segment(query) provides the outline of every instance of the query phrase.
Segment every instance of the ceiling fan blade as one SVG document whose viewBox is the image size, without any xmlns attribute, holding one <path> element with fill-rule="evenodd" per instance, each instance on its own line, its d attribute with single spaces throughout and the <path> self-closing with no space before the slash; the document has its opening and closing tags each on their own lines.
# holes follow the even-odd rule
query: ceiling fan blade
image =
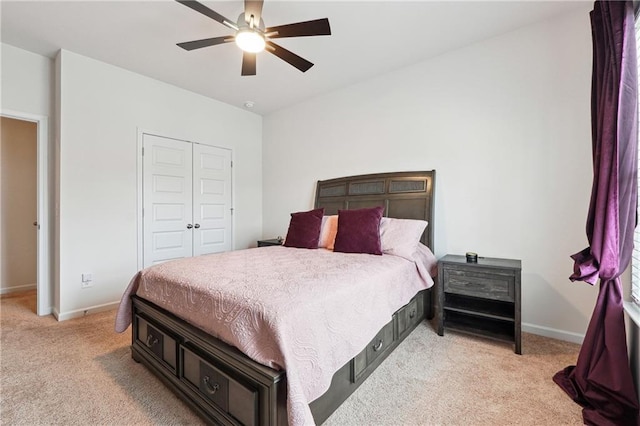
<svg viewBox="0 0 640 426">
<path fill-rule="evenodd" d="M 243 56 L 242 69 L 241 75 L 244 76 L 256 75 L 256 54 L 248 52 L 243 52 Z"/>
<path fill-rule="evenodd" d="M 225 17 L 205 6 L 197 1 L 193 0 L 176 0 L 177 2 L 182 4 L 212 19 L 224 25 L 237 31 L 238 27 L 234 23 Z"/>
<path fill-rule="evenodd" d="M 309 36 L 332 35 L 328 18 L 314 20 L 266 28 L 265 32 L 269 35 L 270 38 L 297 37 Z M 278 34 L 270 35 L 272 32 L 276 32 Z"/>
<path fill-rule="evenodd" d="M 192 41 L 179 43 L 177 45 L 182 48 L 189 51 L 196 49 L 217 45 L 234 40 L 232 36 L 223 36 L 221 37 L 210 38 Z"/>
<path fill-rule="evenodd" d="M 261 15 L 263 7 L 263 0 L 244 0 L 245 16 L 245 21 L 249 23 L 251 15 L 255 16 L 254 17 L 254 22 L 256 27 L 259 27 L 260 23 Z"/>
<path fill-rule="evenodd" d="M 300 71 L 305 72 L 313 66 L 314 64 L 301 57 L 278 45 L 272 42 L 267 40 L 266 43 L 268 47 L 266 50 L 300 70 Z"/>
</svg>

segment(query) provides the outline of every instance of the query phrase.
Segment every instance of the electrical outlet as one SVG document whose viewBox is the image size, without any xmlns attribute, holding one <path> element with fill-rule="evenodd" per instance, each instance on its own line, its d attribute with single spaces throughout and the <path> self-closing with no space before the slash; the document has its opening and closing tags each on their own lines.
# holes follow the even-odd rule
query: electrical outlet
<svg viewBox="0 0 640 426">
<path fill-rule="evenodd" d="M 90 273 L 83 273 L 81 279 L 82 279 L 81 284 L 81 288 L 88 288 L 93 286 L 93 281 L 92 274 Z"/>
</svg>

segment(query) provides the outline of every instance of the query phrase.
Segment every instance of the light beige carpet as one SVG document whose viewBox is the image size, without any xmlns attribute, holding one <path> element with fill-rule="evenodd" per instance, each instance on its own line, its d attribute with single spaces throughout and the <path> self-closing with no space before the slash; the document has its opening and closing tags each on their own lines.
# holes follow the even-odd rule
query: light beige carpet
<svg viewBox="0 0 640 426">
<path fill-rule="evenodd" d="M 522 356 L 515 355 L 510 345 L 448 332 L 442 337 L 437 336 L 430 323 L 424 321 L 378 369 L 324 424 L 329 426 L 356 425 L 581 425 L 581 410 L 550 379 L 556 371 L 575 362 L 579 346 L 524 333 Z M 134 362 L 129 355 L 130 331 L 120 334 L 113 333 L 114 311 L 95 314 L 59 323 L 51 317 L 36 317 L 34 292 L 1 297 L 0 310 L 1 341 L 0 352 L 0 424 L 5 425 L 173 425 L 202 424 L 201 420 L 141 365 Z"/>
</svg>

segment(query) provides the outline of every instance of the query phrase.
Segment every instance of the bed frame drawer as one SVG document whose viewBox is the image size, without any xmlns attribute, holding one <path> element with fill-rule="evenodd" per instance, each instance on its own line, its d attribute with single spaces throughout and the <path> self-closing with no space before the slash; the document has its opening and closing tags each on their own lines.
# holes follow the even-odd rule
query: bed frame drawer
<svg viewBox="0 0 640 426">
<path fill-rule="evenodd" d="M 145 350 L 153 354 L 158 360 L 162 361 L 163 365 L 175 373 L 177 366 L 177 347 L 176 340 L 166 333 L 160 330 L 160 328 L 151 324 L 148 320 L 138 315 L 136 316 L 134 341 Z"/>
<path fill-rule="evenodd" d="M 372 364 L 374 360 L 390 346 L 394 341 L 394 321 L 392 320 L 383 327 L 380 331 L 357 356 L 353 358 L 353 374 L 352 381 L 357 380 L 362 373 L 364 373 L 368 366 Z"/>
<path fill-rule="evenodd" d="M 236 349 L 212 338 L 207 334 L 149 302 L 133 295 L 132 357 L 150 369 L 181 398 L 210 424 L 225 426 L 285 426 L 287 422 L 286 399 L 286 375 L 284 371 L 275 371 L 248 358 Z M 152 330 L 150 342 L 155 340 L 154 336 L 162 335 L 163 357 L 158 356 L 160 343 L 147 347 L 148 329 Z"/>
<path fill-rule="evenodd" d="M 411 302 L 399 310 L 397 314 L 397 335 L 401 335 L 405 332 L 411 329 L 411 326 L 417 321 L 423 317 L 424 311 L 419 311 L 418 300 L 414 298 Z M 424 304 L 421 304 L 422 309 Z"/>
<path fill-rule="evenodd" d="M 180 346 L 182 365 L 180 378 L 200 396 L 213 405 L 219 410 L 233 417 L 235 421 L 242 425 L 253 426 L 258 423 L 258 391 L 247 386 L 222 371 L 211 362 L 204 359 L 185 347 Z"/>
<path fill-rule="evenodd" d="M 367 359 L 367 365 L 371 364 L 378 356 L 382 353 L 393 343 L 394 339 L 393 325 L 393 321 L 390 321 L 372 340 L 369 344 L 366 349 Z"/>
</svg>

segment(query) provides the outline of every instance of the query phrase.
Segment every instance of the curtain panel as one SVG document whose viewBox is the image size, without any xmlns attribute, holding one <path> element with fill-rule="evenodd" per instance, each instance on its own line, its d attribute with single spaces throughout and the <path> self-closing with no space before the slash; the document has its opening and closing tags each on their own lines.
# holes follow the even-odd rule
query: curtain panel
<svg viewBox="0 0 640 426">
<path fill-rule="evenodd" d="M 569 366 L 555 375 L 554 380 L 567 394 L 583 407 L 583 421 L 589 425 L 640 425 L 638 414 L 638 401 L 629 364 L 624 321 L 622 288 L 619 276 L 629 265 L 633 247 L 633 235 L 636 222 L 637 190 L 638 88 L 634 12 L 632 2 L 596 1 L 590 14 L 593 40 L 593 67 L 591 108 L 592 124 L 593 183 L 586 229 L 589 247 L 572 256 L 575 263 L 571 281 L 583 281 L 593 285 L 600 281 L 599 291 L 595 307 L 575 366 Z"/>
</svg>

